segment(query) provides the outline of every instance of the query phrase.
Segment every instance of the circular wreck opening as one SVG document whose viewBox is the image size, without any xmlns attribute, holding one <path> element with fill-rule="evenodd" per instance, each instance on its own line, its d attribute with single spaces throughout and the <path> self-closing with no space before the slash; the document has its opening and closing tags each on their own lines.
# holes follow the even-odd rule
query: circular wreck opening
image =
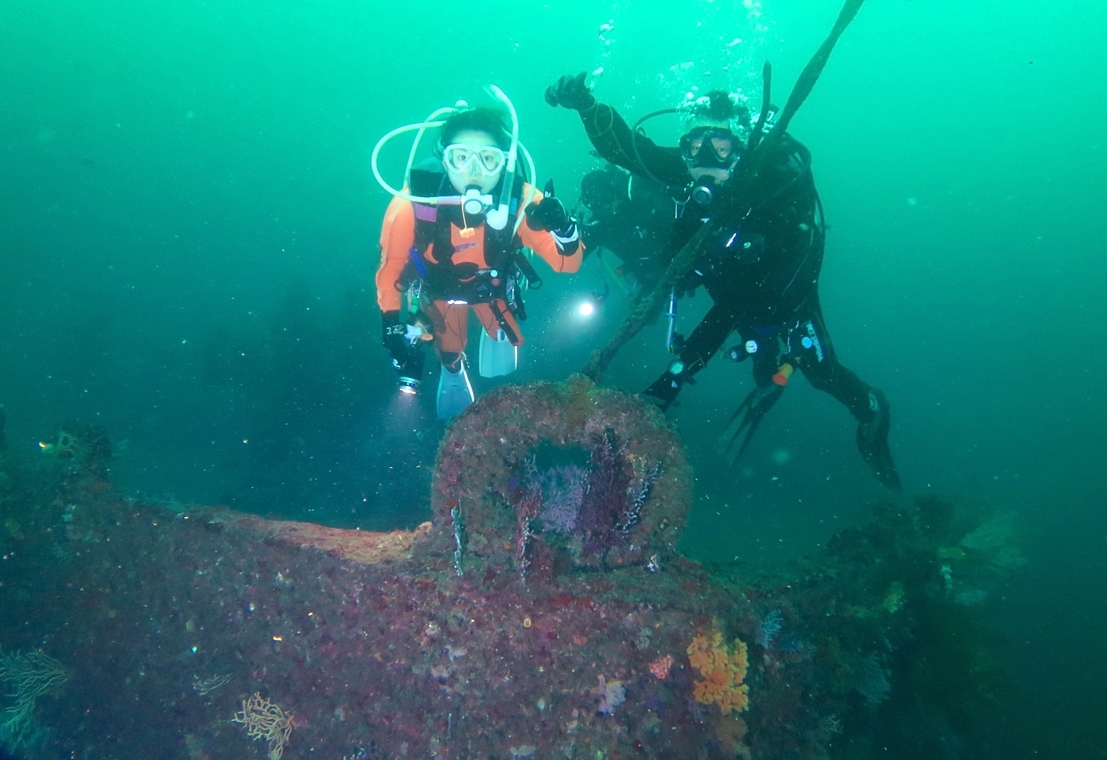
<svg viewBox="0 0 1107 760">
<path fill-rule="evenodd" d="M 625 392 L 596 388 L 588 379 L 576 376 L 563 383 L 540 383 L 502 387 L 469 408 L 451 427 L 439 448 L 432 488 L 436 548 L 453 554 L 456 572 L 487 578 L 514 571 L 524 583 L 554 582 L 561 573 L 583 569 L 602 570 L 636 564 L 652 568 L 674 552 L 691 503 L 691 472 L 679 440 L 661 413 Z"/>
</svg>

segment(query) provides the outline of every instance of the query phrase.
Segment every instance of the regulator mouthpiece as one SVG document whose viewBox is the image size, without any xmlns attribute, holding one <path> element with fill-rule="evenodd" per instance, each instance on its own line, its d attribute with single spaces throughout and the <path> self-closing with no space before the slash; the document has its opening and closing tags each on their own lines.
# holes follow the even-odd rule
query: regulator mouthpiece
<svg viewBox="0 0 1107 760">
<path fill-rule="evenodd" d="M 494 201 L 491 195 L 482 195 L 479 187 L 472 186 L 467 188 L 462 198 L 462 207 L 466 214 L 471 215 L 477 215 L 485 213 L 492 205 Z"/>
<path fill-rule="evenodd" d="M 694 202 L 700 205 L 705 206 L 709 205 L 713 200 L 714 194 L 710 185 L 705 184 L 695 185 L 691 192 L 691 197 Z"/>
</svg>

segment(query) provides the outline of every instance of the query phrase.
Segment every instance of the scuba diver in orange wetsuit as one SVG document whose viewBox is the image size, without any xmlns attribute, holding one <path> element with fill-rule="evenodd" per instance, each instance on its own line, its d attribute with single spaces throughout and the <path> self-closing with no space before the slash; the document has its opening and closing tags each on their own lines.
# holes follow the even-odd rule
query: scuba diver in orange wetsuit
<svg viewBox="0 0 1107 760">
<path fill-rule="evenodd" d="M 792 372 L 798 368 L 813 385 L 841 402 L 858 422 L 856 446 L 878 479 L 890 489 L 900 490 L 900 480 L 889 449 L 890 409 L 885 395 L 839 362 L 823 317 L 817 289 L 824 251 L 825 225 L 807 148 L 785 132 L 747 198 L 735 196 L 730 181 L 764 128 L 772 129 L 773 109 L 764 108 L 755 128 L 746 109 L 737 107 L 727 92 L 718 89 L 691 104 L 689 124 L 677 147 L 659 146 L 637 130 L 644 120 L 679 109 L 666 109 L 646 116 L 632 129 L 611 106 L 596 101 L 583 73 L 563 76 L 546 90 L 547 103 L 577 111 L 592 144 L 603 158 L 639 176 L 662 183 L 676 199 L 677 216 L 667 245 L 655 253 L 665 266 L 707 223 L 716 223 L 716 233 L 704 243 L 687 278 L 671 291 L 670 316 L 674 320 L 678 295 L 703 284 L 714 304 L 686 341 L 670 330 L 670 350 L 678 356 L 643 395 L 664 410 L 735 332 L 741 341 L 727 352 L 735 362 L 750 358 L 756 387 L 745 397 L 728 426 L 733 445 L 742 437 L 736 457 L 742 454 L 765 414 L 780 398 Z"/>
<path fill-rule="evenodd" d="M 441 125 L 435 156 L 411 168 L 405 191 L 394 191 L 381 181 L 395 196 L 386 211 L 380 238 L 381 258 L 376 277 L 377 301 L 382 314 L 383 340 L 401 380 L 401 391 L 414 393 L 422 377 L 424 355 L 419 343 L 432 340 L 441 370 L 437 401 L 438 418 L 453 418 L 474 400 L 465 360 L 469 312 L 474 312 L 482 327 L 478 372 L 487 378 L 508 374 L 517 366 L 517 347 L 525 342 L 518 323 L 527 317 L 522 298 L 524 287 L 538 288 L 542 282 L 522 250 L 525 246 L 540 256 L 555 272 L 574 273 L 581 267 L 583 248 L 576 223 L 553 192 L 552 181 L 542 193 L 526 183 L 515 165 L 519 148 L 517 119 L 508 99 L 496 88 L 495 92 L 511 111 L 512 127 L 509 131 L 499 111 L 491 108 L 446 109 L 452 112 L 444 122 L 427 121 L 417 127 Z"/>
</svg>

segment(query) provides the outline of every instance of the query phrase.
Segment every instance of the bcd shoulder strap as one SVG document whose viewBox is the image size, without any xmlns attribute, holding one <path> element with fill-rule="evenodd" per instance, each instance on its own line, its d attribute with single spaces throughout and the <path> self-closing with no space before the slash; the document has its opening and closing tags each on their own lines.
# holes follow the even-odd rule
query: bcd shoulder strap
<svg viewBox="0 0 1107 760">
<path fill-rule="evenodd" d="M 483 233 L 484 258 L 488 268 L 507 273 L 516 263 L 515 255 L 522 246 L 515 236 L 514 224 L 510 224 L 502 230 L 494 230 L 486 224 L 484 216 L 463 218 L 459 205 L 431 205 L 415 203 L 415 226 L 412 256 L 418 255 L 425 267 L 426 273 L 424 279 L 431 296 L 450 292 L 459 280 L 472 277 L 472 265 L 454 265 L 452 259 L 454 252 L 452 226 L 462 228 L 468 223 Z M 429 158 L 414 167 L 411 174 L 411 193 L 418 197 L 435 197 L 453 191 L 437 159 Z M 524 187 L 524 181 L 517 175 L 512 193 L 509 219 L 515 220 Z M 421 275 L 410 260 L 401 280 L 404 286 Z M 428 261 L 425 255 L 432 244 L 435 262 Z"/>
</svg>

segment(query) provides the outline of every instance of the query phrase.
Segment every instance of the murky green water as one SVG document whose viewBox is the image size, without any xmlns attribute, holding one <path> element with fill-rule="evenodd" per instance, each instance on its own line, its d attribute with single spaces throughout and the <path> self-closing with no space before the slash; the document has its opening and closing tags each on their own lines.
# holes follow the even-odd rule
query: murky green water
<svg viewBox="0 0 1107 760">
<path fill-rule="evenodd" d="M 128 441 L 115 480 L 132 491 L 372 528 L 424 519 L 428 473 L 440 432 L 426 398 L 421 414 L 394 415 L 395 379 L 381 347 L 372 289 L 380 218 L 388 199 L 369 173 L 369 154 L 381 134 L 459 99 L 485 102 L 484 85 L 496 82 L 513 98 L 541 177 L 555 177 L 561 195 L 574 202 L 581 175 L 598 166 L 575 116 L 544 105 L 542 90 L 562 73 L 598 70 L 596 94 L 632 118 L 677 103 L 692 87 L 741 89 L 757 103 L 760 62 L 771 59 L 780 102 L 838 14 L 836 2 L 583 2 L 471 7 L 445 3 L 77 2 L 8 0 L 0 8 L 0 402 L 6 407 L 8 447 L 33 448 L 67 418 L 106 425 L 114 441 Z M 929 0 L 874 0 L 864 6 L 790 130 L 810 148 L 830 227 L 822 284 L 823 307 L 843 362 L 886 391 L 893 408 L 893 449 L 909 491 L 935 490 L 1011 509 L 1026 532 L 1029 561 L 992 606 L 1007 635 L 1005 652 L 1022 693 L 973 757 L 1101 757 L 1107 744 L 1101 709 L 1107 487 L 1100 336 L 1107 314 L 1104 281 L 1107 80 L 1101 58 L 1107 14 L 1098 4 L 940 3 Z M 747 370 L 717 360 L 684 395 L 675 414 L 700 480 L 685 549 L 701 559 L 790 558 L 858 520 L 866 501 L 885 497 L 853 449 L 852 419 L 834 401 L 798 382 L 763 425 L 748 455 L 732 470 L 716 452 L 716 438 L 749 382 Z M 571 305 L 610 277 L 593 258 L 579 276 L 550 281 L 533 299 L 520 379 L 562 378 L 615 329 L 627 306 L 616 294 L 594 324 L 571 321 Z M 665 366 L 662 324 L 612 369 L 611 382 L 637 391 Z M 384 155 L 385 173 L 399 174 L 402 150 Z M 649 129 L 658 140 L 676 139 L 663 120 Z M 706 300 L 688 306 L 687 328 Z"/>
</svg>

